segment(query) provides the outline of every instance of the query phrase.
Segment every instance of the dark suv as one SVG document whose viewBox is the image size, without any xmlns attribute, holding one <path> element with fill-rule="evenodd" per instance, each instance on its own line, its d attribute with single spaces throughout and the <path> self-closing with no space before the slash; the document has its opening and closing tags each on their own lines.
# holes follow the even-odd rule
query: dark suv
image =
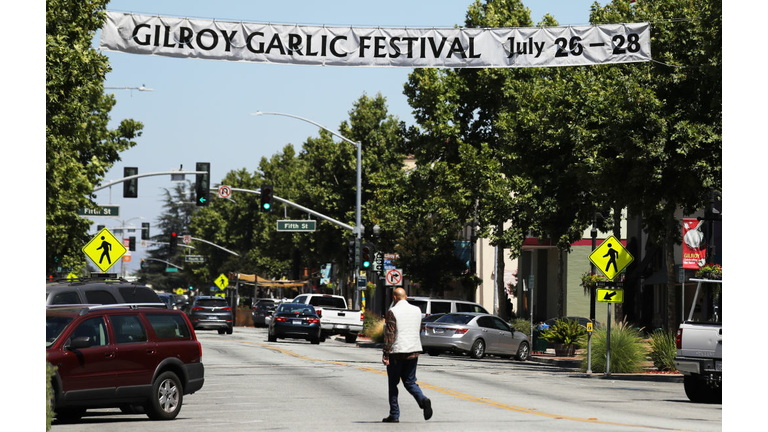
<svg viewBox="0 0 768 432">
<path fill-rule="evenodd" d="M 122 279 L 90 279 L 86 280 L 76 280 L 64 282 L 55 282 L 46 284 L 46 305 L 75 304 L 105 304 L 128 303 L 134 304 L 143 303 L 161 303 L 159 296 L 150 288 L 139 284 L 131 283 Z"/>
<path fill-rule="evenodd" d="M 187 317 L 180 311 L 169 310 L 160 305 L 152 307 L 124 304 L 50 306 L 46 308 L 46 335 L 47 359 L 56 369 L 52 382 L 54 397 L 51 402 L 59 422 L 77 421 L 89 408 L 119 407 L 125 413 L 145 412 L 151 419 L 166 420 L 174 419 L 181 409 L 183 396 L 200 390 L 204 383 L 204 367 L 202 361 L 202 348 Z"/>
<path fill-rule="evenodd" d="M 217 329 L 219 334 L 233 334 L 233 317 L 232 310 L 225 298 L 213 296 L 197 296 L 188 308 L 187 314 L 195 330 L 202 329 Z"/>
</svg>

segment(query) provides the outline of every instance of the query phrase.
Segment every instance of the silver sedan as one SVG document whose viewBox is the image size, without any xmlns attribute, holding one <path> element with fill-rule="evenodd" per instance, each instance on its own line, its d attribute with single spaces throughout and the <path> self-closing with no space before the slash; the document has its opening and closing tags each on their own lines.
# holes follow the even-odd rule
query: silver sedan
<svg viewBox="0 0 768 432">
<path fill-rule="evenodd" d="M 523 361 L 527 360 L 530 354 L 530 341 L 526 335 L 514 329 L 507 323 L 495 315 L 480 313 L 451 313 L 445 315 L 433 322 L 422 323 L 421 343 L 424 350 L 431 355 L 438 355 L 443 352 L 469 353 L 472 358 L 480 359 L 489 354 L 504 356 L 513 356 L 518 360 Z"/>
</svg>

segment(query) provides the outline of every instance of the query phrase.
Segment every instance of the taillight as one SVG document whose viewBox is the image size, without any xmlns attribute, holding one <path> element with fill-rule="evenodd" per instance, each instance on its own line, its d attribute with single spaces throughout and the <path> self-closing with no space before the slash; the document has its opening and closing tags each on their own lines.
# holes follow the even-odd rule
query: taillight
<svg viewBox="0 0 768 432">
<path fill-rule="evenodd" d="M 364 321 L 364 312 L 361 312 L 360 319 L 362 321 Z"/>
<path fill-rule="evenodd" d="M 200 307 L 195 307 L 191 310 L 194 311 L 201 311 L 205 309 L 201 307 Z"/>
<path fill-rule="evenodd" d="M 231 313 L 232 309 L 229 307 L 226 307 L 221 310 L 226 311 L 230 311 Z"/>
<path fill-rule="evenodd" d="M 682 337 L 683 329 L 681 328 L 679 328 L 677 332 L 676 339 L 676 348 L 678 349 L 682 349 Z"/>
<path fill-rule="evenodd" d="M 317 311 L 316 309 L 316 313 L 321 319 L 322 315 L 322 310 L 318 309 Z"/>
<path fill-rule="evenodd" d="M 308 323 L 312 324 L 315 323 L 319 323 L 319 319 L 313 318 L 309 318 L 308 321 Z"/>
<path fill-rule="evenodd" d="M 456 330 L 455 328 L 455 333 L 458 334 L 464 334 L 468 332 L 468 328 L 457 328 Z"/>
<path fill-rule="evenodd" d="M 285 322 L 286 320 L 286 318 L 282 317 L 275 317 L 275 321 L 280 322 Z"/>
</svg>

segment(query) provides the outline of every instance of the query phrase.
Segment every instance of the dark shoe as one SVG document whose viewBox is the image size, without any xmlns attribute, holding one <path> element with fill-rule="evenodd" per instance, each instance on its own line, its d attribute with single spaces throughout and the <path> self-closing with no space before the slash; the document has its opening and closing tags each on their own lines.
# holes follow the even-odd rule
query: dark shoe
<svg viewBox="0 0 768 432">
<path fill-rule="evenodd" d="M 425 420 L 429 420 L 432 416 L 433 415 L 433 411 L 431 405 L 431 400 L 428 398 L 424 399 L 424 400 L 422 405 L 424 418 Z"/>
<path fill-rule="evenodd" d="M 399 421 L 399 419 L 391 416 L 388 416 L 382 420 L 382 422 L 389 423 L 398 423 Z"/>
</svg>

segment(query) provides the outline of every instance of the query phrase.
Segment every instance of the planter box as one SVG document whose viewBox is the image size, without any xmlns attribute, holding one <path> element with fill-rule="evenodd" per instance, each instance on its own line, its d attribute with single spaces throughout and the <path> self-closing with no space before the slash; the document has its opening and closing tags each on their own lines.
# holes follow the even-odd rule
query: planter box
<svg viewBox="0 0 768 432">
<path fill-rule="evenodd" d="M 555 351 L 555 355 L 559 357 L 571 357 L 575 356 L 576 344 L 569 344 L 555 343 L 554 346 Z"/>
</svg>

